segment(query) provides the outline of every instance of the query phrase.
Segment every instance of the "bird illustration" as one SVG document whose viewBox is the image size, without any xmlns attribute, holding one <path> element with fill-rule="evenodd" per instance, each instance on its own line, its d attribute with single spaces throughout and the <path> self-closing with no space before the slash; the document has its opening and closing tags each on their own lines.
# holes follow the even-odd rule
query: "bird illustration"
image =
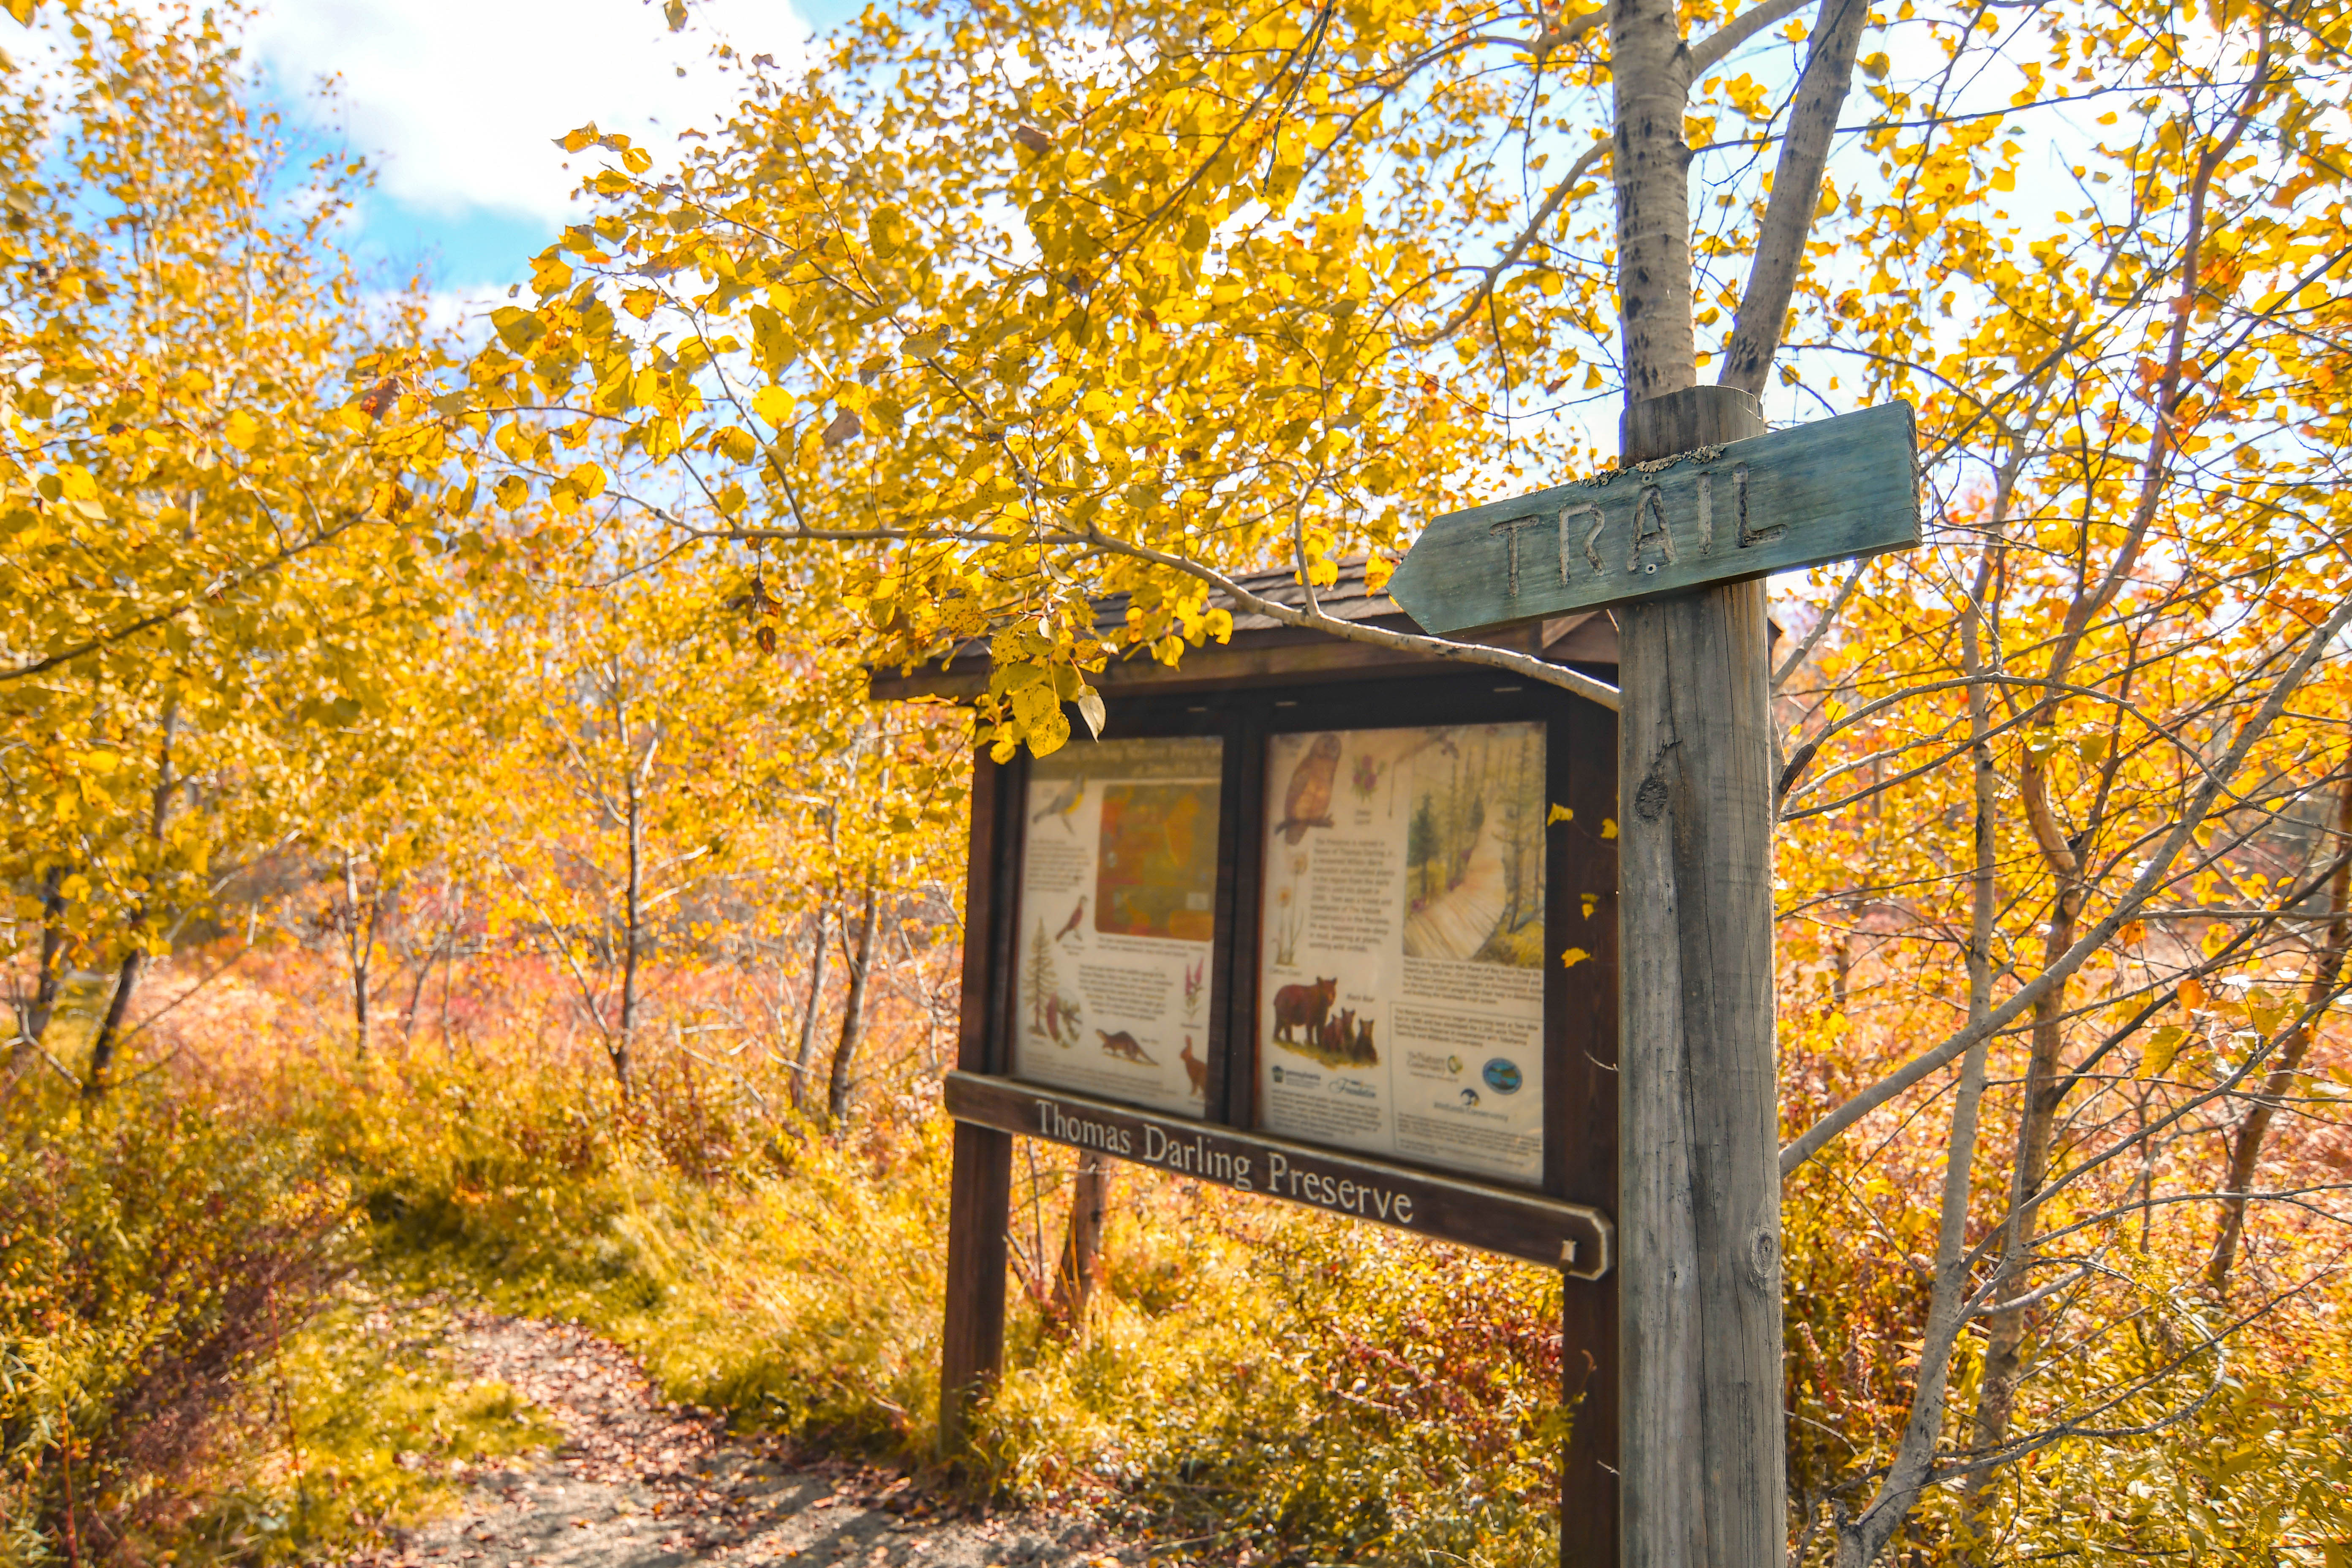
<svg viewBox="0 0 2352 1568">
<path fill-rule="evenodd" d="M 1033 814 L 1033 825 L 1049 816 L 1058 817 L 1068 833 L 1075 837 L 1075 829 L 1070 821 L 1083 800 L 1087 781 L 1082 773 L 1070 782 L 1042 808 Z"/>
<path fill-rule="evenodd" d="M 1054 940 L 1057 942 L 1077 929 L 1084 914 L 1087 901 L 1086 896 L 1082 894 L 1065 924 L 1056 933 Z"/>
<path fill-rule="evenodd" d="M 1286 844 L 1295 846 L 1301 842 L 1309 827 L 1333 826 L 1328 809 L 1342 745 L 1338 735 L 1328 733 L 1318 736 L 1293 771 L 1286 791 L 1283 819 L 1275 825 L 1274 831 L 1283 836 Z"/>
</svg>

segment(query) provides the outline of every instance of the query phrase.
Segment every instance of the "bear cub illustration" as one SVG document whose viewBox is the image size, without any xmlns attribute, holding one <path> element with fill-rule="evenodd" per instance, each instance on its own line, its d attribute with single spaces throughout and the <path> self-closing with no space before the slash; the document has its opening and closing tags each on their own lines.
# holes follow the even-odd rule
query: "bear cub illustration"
<svg viewBox="0 0 2352 1568">
<path fill-rule="evenodd" d="M 1309 1042 L 1318 1039 L 1336 996 L 1337 978 L 1318 978 L 1313 985 L 1293 984 L 1280 988 L 1274 999 L 1276 1024 L 1273 1038 L 1278 1042 L 1296 1044 L 1298 1029 L 1305 1028 Z"/>
</svg>

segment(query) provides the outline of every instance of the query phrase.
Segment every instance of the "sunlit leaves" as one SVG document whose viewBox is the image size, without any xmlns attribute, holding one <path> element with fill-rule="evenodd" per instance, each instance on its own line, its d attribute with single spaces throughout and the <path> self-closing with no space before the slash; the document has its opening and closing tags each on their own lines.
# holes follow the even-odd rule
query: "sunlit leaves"
<svg viewBox="0 0 2352 1568">
<path fill-rule="evenodd" d="M 71 963 L 101 970 L 205 912 L 229 869 L 335 808 L 334 790 L 304 765 L 306 741 L 379 720 L 397 703 L 404 645 L 440 604 L 438 513 L 413 475 L 440 462 L 446 434 L 422 420 L 408 349 L 422 321 L 414 302 L 395 296 L 369 306 L 332 247 L 366 171 L 331 161 L 303 174 L 284 169 L 273 120 L 254 110 L 225 17 L 81 6 L 52 77 L 12 76 L 0 108 L 0 169 L 10 222 L 0 237 L 8 271 L 54 285 L 11 290 L 0 347 L 16 371 L 0 400 L 0 714 L 5 714 L 4 847 L 11 882 L 30 887 L 58 868 Z M 142 113 L 122 113 L 124 83 L 138 83 Z"/>
</svg>

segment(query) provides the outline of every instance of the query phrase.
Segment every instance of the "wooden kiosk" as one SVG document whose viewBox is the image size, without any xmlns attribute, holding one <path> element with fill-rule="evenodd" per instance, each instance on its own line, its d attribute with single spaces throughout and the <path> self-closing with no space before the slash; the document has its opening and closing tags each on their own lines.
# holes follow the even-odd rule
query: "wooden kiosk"
<svg viewBox="0 0 2352 1568">
<path fill-rule="evenodd" d="M 1491 668 L 1389 652 L 1237 613 L 1231 643 L 1190 652 L 1175 670 L 1138 657 L 1094 677 L 1108 713 L 1100 741 L 1076 740 L 1050 758 L 975 763 L 960 1041 L 945 1099 L 956 1121 L 943 1360 L 942 1434 L 956 1441 L 966 1400 L 1002 1370 L 1013 1135 L 1030 1136 L 1560 1268 L 1564 1278 L 1564 1395 L 1578 1404 L 1562 1469 L 1562 1563 L 1612 1566 L 1617 1562 L 1618 1295 L 1612 1269 L 1618 1203 L 1616 715 L 1571 693 Z M 1568 616 L 1495 635 L 1493 641 L 1614 681 L 1616 627 L 1604 613 Z M 984 648 L 908 674 L 877 673 L 875 697 L 975 696 L 988 679 Z M 1354 565 L 1317 599 L 1334 616 L 1419 631 Z M 1298 603 L 1290 573 L 1246 580 L 1262 597 Z M 1107 627 L 1124 622 L 1123 601 L 1100 606 Z"/>
</svg>

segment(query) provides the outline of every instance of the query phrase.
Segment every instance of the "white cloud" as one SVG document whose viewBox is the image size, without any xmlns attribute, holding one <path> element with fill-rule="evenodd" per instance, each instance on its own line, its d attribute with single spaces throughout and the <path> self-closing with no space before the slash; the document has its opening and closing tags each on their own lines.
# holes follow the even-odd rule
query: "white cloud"
<svg viewBox="0 0 2352 1568">
<path fill-rule="evenodd" d="M 380 191 L 405 206 L 446 216 L 479 211 L 560 222 L 584 163 L 571 167 L 552 139 L 587 121 L 641 139 L 664 162 L 678 130 L 723 119 L 740 94 L 742 74 L 719 70 L 709 53 L 715 33 L 750 55 L 766 51 L 786 65 L 799 57 L 808 30 L 782 0 L 719 0 L 696 7 L 697 25 L 685 34 L 668 34 L 659 8 L 638 0 L 279 0 L 250 30 L 250 48 L 291 88 L 306 87 L 326 74 L 341 78 L 343 131 L 353 148 L 379 159 Z"/>
</svg>

